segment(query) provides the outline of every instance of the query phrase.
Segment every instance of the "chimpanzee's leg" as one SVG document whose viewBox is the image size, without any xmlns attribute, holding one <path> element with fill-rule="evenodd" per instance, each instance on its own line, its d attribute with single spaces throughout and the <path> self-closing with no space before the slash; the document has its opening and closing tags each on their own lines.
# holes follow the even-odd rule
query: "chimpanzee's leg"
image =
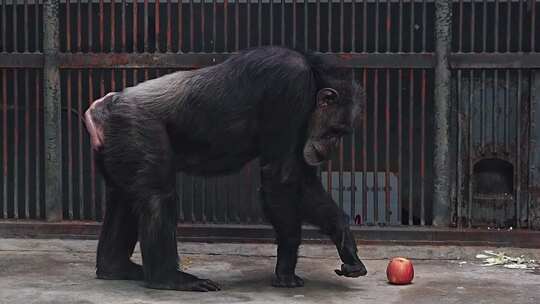
<svg viewBox="0 0 540 304">
<path fill-rule="evenodd" d="M 300 198 L 300 189 L 298 183 L 283 183 L 280 179 L 280 169 L 270 164 L 261 168 L 261 193 L 264 213 L 273 226 L 277 235 L 277 241 L 278 245 L 277 254 L 277 262 L 275 270 L 275 276 L 272 281 L 272 285 L 276 287 L 299 287 L 304 285 L 303 280 L 295 274 L 295 269 L 297 261 L 298 248 L 301 241 L 301 220 L 298 214 L 298 205 Z"/>
<path fill-rule="evenodd" d="M 302 216 L 309 222 L 319 227 L 323 233 L 328 234 L 336 246 L 340 257 L 343 263 L 341 270 L 336 270 L 336 274 L 351 277 L 356 277 L 365 275 L 367 271 L 365 267 L 357 255 L 357 249 L 355 241 L 352 235 L 344 213 L 336 204 L 328 193 L 324 189 L 320 181 L 315 173 L 315 168 L 307 167 L 303 170 L 304 176 L 304 180 L 302 184 Z"/>
<path fill-rule="evenodd" d="M 101 230 L 97 253 L 97 278 L 102 279 L 127 280 L 143 280 L 144 278 L 142 266 L 133 263 L 130 259 L 137 241 L 137 232 L 138 228 L 136 215 L 132 212 L 130 203 L 121 189 L 107 182 L 107 202 L 106 211 Z"/>
</svg>

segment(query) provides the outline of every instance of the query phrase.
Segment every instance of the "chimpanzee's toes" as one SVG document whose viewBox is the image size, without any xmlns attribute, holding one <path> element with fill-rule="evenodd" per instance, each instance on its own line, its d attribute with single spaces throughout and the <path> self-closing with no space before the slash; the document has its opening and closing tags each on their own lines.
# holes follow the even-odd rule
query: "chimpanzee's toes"
<svg viewBox="0 0 540 304">
<path fill-rule="evenodd" d="M 117 266 L 118 264 L 115 265 L 115 267 L 110 267 L 113 269 L 108 269 L 105 267 L 100 267 L 99 265 L 96 271 L 96 276 L 98 279 L 109 280 L 143 280 L 144 278 L 143 267 L 130 261 L 122 266 Z"/>
<path fill-rule="evenodd" d="M 217 283 L 207 279 L 200 279 L 193 275 L 186 273 L 178 271 L 174 280 L 162 282 L 146 282 L 146 287 L 153 289 L 175 290 L 184 291 L 196 291 L 203 292 L 214 291 L 218 291 L 222 288 Z"/>
<path fill-rule="evenodd" d="M 367 274 L 367 270 L 363 264 L 362 263 L 360 264 L 353 265 L 343 264 L 341 265 L 341 269 L 337 269 L 335 270 L 336 274 L 340 276 L 351 277 L 355 277 L 364 276 Z"/>
<path fill-rule="evenodd" d="M 216 283 L 210 280 L 206 279 L 198 279 L 197 281 L 189 282 L 190 283 L 180 284 L 177 289 L 176 287 L 175 289 L 183 291 L 196 291 L 203 292 L 214 291 L 218 291 L 222 288 Z"/>
<path fill-rule="evenodd" d="M 293 274 L 291 275 L 275 275 L 273 279 L 272 280 L 272 286 L 282 288 L 288 288 L 303 287 L 304 285 L 304 280 L 298 276 Z"/>
</svg>

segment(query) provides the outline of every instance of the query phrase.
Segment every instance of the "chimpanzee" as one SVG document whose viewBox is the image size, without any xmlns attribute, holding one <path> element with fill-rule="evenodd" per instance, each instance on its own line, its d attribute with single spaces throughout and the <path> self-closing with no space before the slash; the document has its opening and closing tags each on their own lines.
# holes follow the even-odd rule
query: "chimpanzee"
<svg viewBox="0 0 540 304">
<path fill-rule="evenodd" d="M 337 274 L 348 277 L 364 276 L 367 272 L 357 253 L 357 249 L 344 214 L 326 192 L 316 174 L 316 165 L 324 161 L 342 136 L 351 132 L 353 123 L 361 110 L 364 97 L 363 90 L 351 81 L 338 76 L 318 56 L 280 47 L 261 47 L 243 51 L 216 65 L 191 71 L 180 71 L 147 81 L 119 92 L 113 92 L 95 101 L 85 113 L 85 125 L 91 137 L 91 144 L 96 153 L 96 162 L 105 178 L 108 191 L 106 211 L 97 251 L 97 277 L 101 279 L 143 280 L 149 288 L 201 291 L 215 291 L 221 288 L 214 282 L 179 271 L 176 235 L 177 194 L 175 188 L 175 175 L 177 171 L 199 176 L 212 176 L 235 172 L 252 159 L 259 157 L 261 169 L 261 196 L 265 214 L 275 230 L 277 237 L 277 263 L 272 285 L 278 287 L 301 287 L 305 282 L 295 274 L 297 253 L 301 240 L 301 223 L 307 221 L 317 226 L 333 240 L 343 263 Z M 136 241 L 140 242 L 143 266 L 134 263 L 130 260 Z"/>
</svg>

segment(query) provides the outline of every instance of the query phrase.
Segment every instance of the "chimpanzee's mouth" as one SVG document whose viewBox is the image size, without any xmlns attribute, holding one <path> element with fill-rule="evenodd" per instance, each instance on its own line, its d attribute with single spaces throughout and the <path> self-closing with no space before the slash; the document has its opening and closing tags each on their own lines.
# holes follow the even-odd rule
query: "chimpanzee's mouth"
<svg viewBox="0 0 540 304">
<path fill-rule="evenodd" d="M 318 149 L 314 146 L 313 148 L 317 159 L 319 162 L 320 163 L 327 159 L 327 153 Z"/>
</svg>

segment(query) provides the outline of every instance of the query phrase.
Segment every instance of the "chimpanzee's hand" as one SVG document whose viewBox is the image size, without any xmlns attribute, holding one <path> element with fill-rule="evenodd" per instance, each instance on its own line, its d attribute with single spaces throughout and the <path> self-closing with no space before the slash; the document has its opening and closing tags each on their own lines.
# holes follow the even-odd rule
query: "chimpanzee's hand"
<svg viewBox="0 0 540 304">
<path fill-rule="evenodd" d="M 364 276 L 367 274 L 367 270 L 363 264 L 350 265 L 346 264 L 342 264 L 341 269 L 337 269 L 336 268 L 335 273 L 340 276 L 351 277 L 355 277 Z"/>
</svg>

